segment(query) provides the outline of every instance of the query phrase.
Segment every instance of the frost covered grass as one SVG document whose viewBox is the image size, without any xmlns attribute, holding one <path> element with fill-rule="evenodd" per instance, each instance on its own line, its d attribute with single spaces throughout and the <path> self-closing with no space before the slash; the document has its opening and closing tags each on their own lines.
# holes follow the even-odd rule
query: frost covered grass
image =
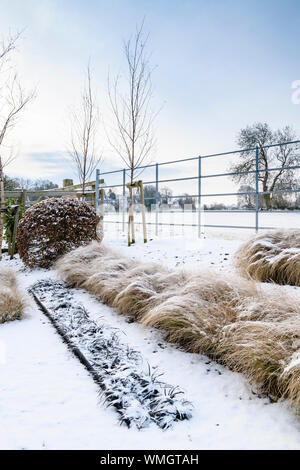
<svg viewBox="0 0 300 470">
<path fill-rule="evenodd" d="M 242 245 L 236 254 L 236 265 L 241 274 L 259 281 L 274 282 L 280 284 L 286 284 L 300 286 L 300 230 L 280 230 L 276 231 L 257 235 Z"/>
<path fill-rule="evenodd" d="M 100 328 L 104 324 L 119 331 L 121 341 L 137 351 L 141 351 L 145 365 L 151 364 L 151 369 L 164 372 L 163 380 L 169 384 L 178 385 L 193 404 L 193 418 L 176 424 L 163 433 L 153 422 L 141 431 L 133 427 L 119 426 L 118 415 L 113 407 L 106 408 L 99 403 L 99 388 L 85 369 L 68 349 L 47 319 L 32 301 L 23 321 L 10 322 L 0 325 L 0 360 L 1 378 L 0 383 L 1 405 L 0 449 L 208 449 L 298 449 L 300 444 L 299 435 L 300 430 L 299 417 L 289 409 L 288 401 L 280 400 L 276 403 L 259 393 L 256 387 L 250 387 L 248 382 L 242 374 L 233 372 L 201 354 L 191 354 L 164 341 L 161 332 L 145 327 L 97 300 L 92 294 L 81 289 L 70 289 L 74 295 L 74 300 L 82 304 Z M 144 263 L 153 261 L 172 270 L 182 267 L 189 269 L 214 267 L 217 271 L 226 272 L 232 271 L 233 254 L 239 245 L 239 241 L 179 239 L 155 239 L 146 244 L 142 242 L 128 248 L 126 233 L 122 238 L 117 234 L 111 233 L 107 242 L 112 249 L 120 251 L 124 257 L 136 258 Z M 12 261 L 4 255 L 2 263 L 19 271 L 18 278 L 22 287 L 28 288 L 41 279 L 58 280 L 56 272 L 49 270 L 27 270 L 17 256 Z M 291 291 L 300 296 L 300 288 L 288 286 L 277 286 L 278 292 Z M 273 286 L 265 283 L 261 286 L 263 291 L 273 291 Z"/>
<path fill-rule="evenodd" d="M 188 352 L 205 354 L 234 370 L 243 373 L 264 392 L 276 398 L 286 398 L 292 401 L 296 406 L 300 405 L 300 315 L 299 303 L 293 296 L 284 294 L 275 286 L 270 288 L 267 295 L 260 290 L 254 282 L 232 275 L 208 270 L 200 271 L 171 271 L 159 265 L 151 263 L 143 263 L 124 256 L 94 242 L 66 255 L 57 262 L 56 267 L 62 277 L 71 285 L 87 289 L 103 302 L 117 309 L 119 313 L 130 316 L 144 325 L 162 330 L 167 340 L 184 348 Z"/>
<path fill-rule="evenodd" d="M 20 289 L 15 272 L 11 269 L 7 267 L 0 266 L 0 323 L 21 319 L 27 304 L 27 300 L 25 295 Z"/>
<path fill-rule="evenodd" d="M 34 284 L 31 290 L 47 309 L 52 321 L 58 326 L 66 342 L 79 350 L 93 367 L 94 377 L 102 392 L 104 403 L 115 408 L 119 414 L 121 424 L 125 423 L 128 427 L 134 426 L 138 429 L 144 428 L 155 422 L 161 429 L 169 429 L 175 422 L 190 419 L 192 415 L 192 405 L 182 398 L 183 392 L 179 387 L 168 385 L 161 380 L 161 374 L 157 369 L 151 370 L 149 363 L 146 367 L 140 352 L 131 348 L 120 340 L 120 332 L 116 329 L 104 324 L 98 325 L 91 319 L 89 314 L 81 304 L 74 299 L 74 289 L 66 288 L 65 284 L 49 279 L 45 279 Z"/>
</svg>

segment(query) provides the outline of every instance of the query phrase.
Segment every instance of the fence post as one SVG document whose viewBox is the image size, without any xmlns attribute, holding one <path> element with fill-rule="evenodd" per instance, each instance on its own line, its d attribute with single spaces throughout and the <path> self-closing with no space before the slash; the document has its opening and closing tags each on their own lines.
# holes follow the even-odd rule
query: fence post
<svg viewBox="0 0 300 470">
<path fill-rule="evenodd" d="M 255 227 L 255 231 L 258 232 L 259 224 L 259 178 L 258 180 L 259 172 L 259 148 L 260 147 L 256 146 L 256 171 L 255 175 L 256 179 L 256 209 L 255 216 L 256 214 Z"/>
<path fill-rule="evenodd" d="M 25 207 L 27 198 L 27 191 L 24 189 L 23 189 L 21 194 L 20 203 L 21 204 Z"/>
<path fill-rule="evenodd" d="M 10 255 L 10 259 L 13 259 L 14 257 L 16 245 L 16 240 L 18 225 L 19 221 L 20 209 L 20 205 L 17 205 L 14 217 L 14 224 L 12 237 L 11 250 Z"/>
<path fill-rule="evenodd" d="M 198 159 L 198 238 L 201 238 L 201 183 L 202 169 L 202 165 L 201 156 L 199 156 Z"/>
<path fill-rule="evenodd" d="M 155 221 L 155 233 L 157 237 L 158 235 L 158 211 L 159 195 L 158 178 L 158 163 L 156 163 L 156 194 L 155 198 L 156 202 L 156 214 Z"/>
<path fill-rule="evenodd" d="M 122 213 L 122 231 L 125 232 L 125 206 L 126 186 L 126 171 L 127 170 L 123 169 L 123 196 Z M 127 199 L 126 201 L 126 209 L 127 207 Z"/>
<path fill-rule="evenodd" d="M 96 212 L 99 206 L 99 188 L 100 174 L 100 170 L 98 169 L 96 169 L 96 173 L 95 190 L 95 204 Z"/>
</svg>

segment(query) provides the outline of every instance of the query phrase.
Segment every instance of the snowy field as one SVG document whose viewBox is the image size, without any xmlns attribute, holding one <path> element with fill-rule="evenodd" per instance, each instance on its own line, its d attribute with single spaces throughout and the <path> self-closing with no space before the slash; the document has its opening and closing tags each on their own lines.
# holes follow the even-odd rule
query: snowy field
<svg viewBox="0 0 300 470">
<path fill-rule="evenodd" d="M 256 213 L 250 212 L 201 211 L 200 214 L 201 226 L 201 232 L 210 237 L 216 238 L 239 239 L 245 239 L 254 234 L 255 221 Z M 165 237 L 185 237 L 192 238 L 197 237 L 198 231 L 198 212 L 189 210 L 181 211 L 169 211 L 165 210 L 159 212 L 157 216 L 158 224 L 158 235 Z M 300 228 L 300 211 L 274 211 L 272 212 L 259 212 L 259 227 L 274 228 Z M 122 213 L 114 212 L 109 212 L 104 215 L 105 224 L 108 230 L 121 231 L 123 218 Z M 154 210 L 146 214 L 148 226 L 148 232 L 150 236 L 155 235 L 155 231 L 156 215 Z M 244 227 L 239 229 L 227 228 L 212 228 L 216 225 L 223 226 L 239 226 Z M 138 224 L 142 223 L 141 213 L 135 213 L 135 219 Z M 124 219 L 127 222 L 127 213 Z M 246 227 L 253 227 L 251 230 Z"/>
<path fill-rule="evenodd" d="M 120 316 L 112 309 L 100 303 L 87 292 L 78 290 L 76 295 L 95 320 L 116 327 L 124 333 L 124 341 L 143 353 L 143 357 L 154 367 L 164 373 L 163 381 L 182 387 L 194 407 L 192 420 L 173 424 L 173 428 L 163 432 L 154 425 L 140 431 L 119 426 L 116 411 L 99 403 L 99 390 L 89 374 L 68 349 L 47 319 L 32 302 L 23 320 L 0 325 L 0 449 L 300 449 L 300 419 L 285 402 L 271 403 L 267 397 L 260 397 L 241 374 L 234 373 L 203 356 L 186 353 L 164 342 L 157 331 L 146 329 L 140 324 L 127 322 L 126 317 Z M 223 271 L 232 271 L 232 255 L 241 242 L 237 239 L 208 238 L 199 240 L 195 238 L 154 238 L 145 246 L 140 240 L 139 231 L 137 245 L 127 248 L 125 235 L 117 233 L 110 238 L 106 235 L 105 243 L 129 256 L 146 261 L 154 261 L 172 268 L 212 268 Z M 17 258 L 11 262 L 6 259 L 2 263 L 12 264 L 19 270 L 24 288 L 28 288 L 39 279 L 51 277 L 56 280 L 56 272 L 41 270 L 28 271 Z M 300 288 L 277 287 L 280 289 L 292 290 L 300 298 Z"/>
</svg>

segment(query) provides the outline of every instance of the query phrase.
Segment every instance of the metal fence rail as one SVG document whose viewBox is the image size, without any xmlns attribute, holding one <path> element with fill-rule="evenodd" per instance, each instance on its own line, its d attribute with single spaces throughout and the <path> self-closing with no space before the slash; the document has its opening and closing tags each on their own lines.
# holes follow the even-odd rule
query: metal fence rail
<svg viewBox="0 0 300 470">
<path fill-rule="evenodd" d="M 259 177 L 261 173 L 278 171 L 299 170 L 300 165 L 282 166 L 277 166 L 269 168 L 259 168 L 260 157 L 260 153 L 263 149 L 267 149 L 275 147 L 285 147 L 291 145 L 297 145 L 297 150 L 300 143 L 300 139 L 280 144 L 274 144 L 260 147 L 256 147 L 206 155 L 201 155 L 194 157 L 139 166 L 135 171 L 139 171 L 151 168 L 155 169 L 155 179 L 147 181 L 143 181 L 144 186 L 149 185 L 155 185 L 155 196 L 149 198 L 145 197 L 145 200 L 151 200 L 155 201 L 155 222 L 147 222 L 147 225 L 154 225 L 157 236 L 159 226 L 189 226 L 198 228 L 198 237 L 201 237 L 201 228 L 213 228 L 252 229 L 256 231 L 263 229 L 272 229 L 276 227 L 259 226 L 259 214 L 267 212 L 260 209 L 260 196 L 267 194 L 282 194 L 289 193 L 293 194 L 300 193 L 300 187 L 296 189 L 277 189 L 270 191 L 261 191 L 259 187 Z M 197 204 L 196 211 L 198 215 L 196 224 L 185 224 L 167 223 L 159 222 L 159 207 L 162 198 L 159 193 L 159 184 L 166 183 L 188 182 L 193 181 L 197 182 L 197 194 L 188 194 Z M 230 171 L 221 173 L 203 174 L 203 161 L 209 158 L 229 156 L 251 151 L 255 152 L 255 170 L 234 172 Z M 206 179 L 213 179 L 223 177 L 232 177 L 237 175 L 255 175 L 255 190 L 243 192 L 234 192 L 204 193 L 202 190 L 202 182 Z M 128 169 L 124 168 L 116 170 L 100 172 L 100 168 L 96 170 L 96 208 L 105 203 L 112 203 L 112 199 L 100 199 L 100 190 L 118 188 L 122 188 L 122 197 L 126 199 L 126 177 Z M 244 195 L 255 196 L 255 208 L 245 210 L 233 209 L 229 209 L 217 211 L 213 210 L 207 210 L 203 211 L 202 206 L 203 198 L 210 197 L 224 197 L 241 196 Z M 202 223 L 202 216 L 203 212 L 226 213 L 251 213 L 255 214 L 255 225 L 230 225 L 206 224 Z M 170 178 L 159 178 L 159 168 L 164 166 L 181 163 L 191 162 L 196 160 L 198 169 L 195 175 L 186 177 Z M 121 183 L 108 185 L 104 184 L 100 184 L 100 179 L 109 175 L 120 175 L 122 178 Z M 123 203 L 122 208 L 122 221 L 117 221 L 105 220 L 106 223 L 113 223 L 122 224 L 123 232 L 125 228 L 125 215 L 127 211 Z M 188 196 L 187 195 L 168 195 L 167 199 L 185 199 Z M 276 211 L 276 213 L 285 213 L 285 211 Z"/>
</svg>

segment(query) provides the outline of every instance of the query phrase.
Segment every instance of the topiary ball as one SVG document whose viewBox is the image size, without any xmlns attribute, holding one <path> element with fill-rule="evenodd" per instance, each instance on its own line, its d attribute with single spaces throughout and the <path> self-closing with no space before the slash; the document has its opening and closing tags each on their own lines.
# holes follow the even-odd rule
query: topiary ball
<svg viewBox="0 0 300 470">
<path fill-rule="evenodd" d="M 17 236 L 18 251 L 21 258 L 27 266 L 31 268 L 38 267 L 48 268 L 54 263 L 57 258 L 70 251 L 80 246 L 88 244 L 93 240 L 102 241 L 103 236 L 103 232 L 101 228 L 97 227 L 99 219 L 94 208 L 83 201 L 63 197 L 57 199 L 53 198 L 44 200 L 36 204 L 26 211 L 23 218 L 19 224 Z"/>
</svg>

